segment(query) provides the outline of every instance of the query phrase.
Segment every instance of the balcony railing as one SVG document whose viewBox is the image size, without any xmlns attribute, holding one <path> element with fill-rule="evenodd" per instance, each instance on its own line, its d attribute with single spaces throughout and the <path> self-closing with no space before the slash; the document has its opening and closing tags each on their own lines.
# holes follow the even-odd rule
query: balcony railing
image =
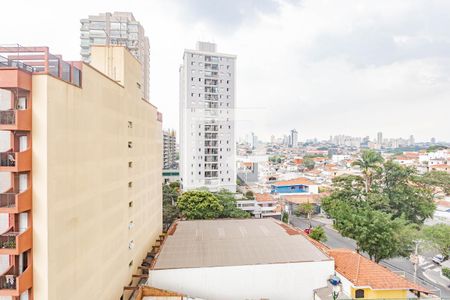
<svg viewBox="0 0 450 300">
<path fill-rule="evenodd" d="M 12 172 L 16 172 L 31 171 L 31 149 L 26 150 L 21 152 L 15 152 L 9 151 L 0 153 L 0 171 Z"/>
<path fill-rule="evenodd" d="M 32 267 L 30 264 L 21 274 L 18 270 L 16 266 L 12 266 L 4 273 L 0 277 L 0 296 L 12 296 L 17 297 L 32 286 Z"/>
<path fill-rule="evenodd" d="M 31 130 L 31 110 L 26 109 L 24 110 L 6 110 L 0 111 L 0 129 L 7 130 L 24 130 L 26 131 Z"/>
<path fill-rule="evenodd" d="M 30 249 L 31 249 L 31 234 L 32 236 L 31 227 L 22 232 L 13 231 L 11 227 L 8 231 L 0 235 L 0 254 L 5 255 L 17 255 L 22 253 Z"/>
<path fill-rule="evenodd" d="M 18 192 L 8 191 L 4 193 L 0 193 L 0 213 L 20 213 L 31 209 L 31 198 L 32 192 L 30 188 L 22 192 Z"/>
</svg>

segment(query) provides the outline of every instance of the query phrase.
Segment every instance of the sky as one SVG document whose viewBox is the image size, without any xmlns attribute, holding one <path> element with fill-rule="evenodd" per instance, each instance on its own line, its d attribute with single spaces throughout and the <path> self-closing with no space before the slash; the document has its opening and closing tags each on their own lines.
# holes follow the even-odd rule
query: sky
<svg viewBox="0 0 450 300">
<path fill-rule="evenodd" d="M 450 0 L 187 0 L 80 0 L 76 1 L 32 0 L 16 0 L 1 4 L 5 12 L 0 19 L 0 44 L 43 45 L 50 46 L 51 52 L 61 54 L 68 60 L 80 60 L 79 19 L 102 12 L 115 11 L 131 11 L 144 27 L 151 44 L 150 100 L 164 115 L 164 128 L 178 128 L 179 77 L 178 72 L 184 49 L 193 49 L 197 40 L 216 42 L 220 52 L 237 55 L 236 96 L 237 134 L 242 137 L 252 131 L 262 139 L 269 139 L 271 135 L 282 136 L 294 128 L 299 132 L 299 141 L 311 138 L 328 139 L 330 135 L 342 134 L 375 137 L 379 130 L 386 137 L 409 137 L 412 133 L 418 141 L 428 141 L 432 137 L 450 142 Z"/>
</svg>

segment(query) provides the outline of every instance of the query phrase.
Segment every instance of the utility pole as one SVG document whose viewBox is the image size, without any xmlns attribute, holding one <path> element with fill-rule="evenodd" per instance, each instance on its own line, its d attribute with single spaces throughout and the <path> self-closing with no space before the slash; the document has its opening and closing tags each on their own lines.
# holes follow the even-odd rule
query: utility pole
<svg viewBox="0 0 450 300">
<path fill-rule="evenodd" d="M 420 242 L 419 240 L 415 240 L 415 250 L 414 255 L 411 259 L 414 265 L 414 283 L 418 282 L 417 281 L 417 272 L 419 260 L 418 254 L 418 250 Z"/>
</svg>

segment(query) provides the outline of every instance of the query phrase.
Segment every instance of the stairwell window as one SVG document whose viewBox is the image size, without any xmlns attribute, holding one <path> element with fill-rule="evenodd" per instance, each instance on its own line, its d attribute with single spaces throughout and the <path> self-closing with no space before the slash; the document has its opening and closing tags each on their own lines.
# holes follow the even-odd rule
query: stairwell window
<svg viewBox="0 0 450 300">
<path fill-rule="evenodd" d="M 363 289 L 359 289 L 355 291 L 355 298 L 362 298 L 366 297 L 364 295 L 364 291 Z"/>
<path fill-rule="evenodd" d="M 133 147 L 132 142 L 133 141 L 128 141 L 128 148 L 131 149 Z"/>
</svg>

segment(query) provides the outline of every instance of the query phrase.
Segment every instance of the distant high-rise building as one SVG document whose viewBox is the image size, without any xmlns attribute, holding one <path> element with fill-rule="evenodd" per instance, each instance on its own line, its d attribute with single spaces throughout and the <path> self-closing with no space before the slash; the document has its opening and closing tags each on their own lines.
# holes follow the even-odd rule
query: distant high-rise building
<svg viewBox="0 0 450 300">
<path fill-rule="evenodd" d="M 411 146 L 415 144 L 415 140 L 413 135 L 410 135 L 409 139 L 409 143 Z"/>
<path fill-rule="evenodd" d="M 383 136 L 382 132 L 378 132 L 377 135 L 377 144 L 381 146 L 383 143 Z"/>
<path fill-rule="evenodd" d="M 140 83 L 138 81 L 138 86 L 142 91 L 142 95 L 149 102 L 150 52 L 150 48 L 149 39 L 145 36 L 145 32 L 143 27 L 134 17 L 132 13 L 128 12 L 119 12 L 109 13 L 109 12 L 90 16 L 86 19 L 81 19 L 81 52 L 82 60 L 86 62 L 91 62 L 91 46 L 96 45 L 116 45 L 125 46 L 140 63 L 142 67 Z M 107 67 L 112 68 L 112 63 Z"/>
<path fill-rule="evenodd" d="M 258 138 L 253 131 L 251 134 L 251 147 L 252 149 L 256 149 L 256 148 L 258 145 Z"/>
<path fill-rule="evenodd" d="M 216 191 L 224 188 L 236 192 L 235 129 L 234 111 L 235 105 L 235 64 L 236 56 L 217 52 L 215 43 L 198 42 L 196 50 L 185 50 L 183 57 L 183 63 L 180 69 L 180 174 L 183 190 L 195 189 L 205 187 L 212 191 Z"/>
<path fill-rule="evenodd" d="M 274 144 L 276 141 L 276 139 L 274 135 L 271 135 L 271 139 L 270 140 L 271 144 Z"/>
<path fill-rule="evenodd" d="M 431 144 L 435 144 L 436 142 L 435 136 L 434 138 L 433 136 L 430 140 Z"/>
<path fill-rule="evenodd" d="M 297 147 L 298 145 L 298 131 L 297 133 L 296 129 L 292 129 L 289 136 L 289 147 Z"/>
<path fill-rule="evenodd" d="M 164 130 L 163 133 L 163 169 L 167 170 L 168 169 L 173 169 L 177 167 L 176 164 L 176 134 L 174 130 Z"/>
</svg>

